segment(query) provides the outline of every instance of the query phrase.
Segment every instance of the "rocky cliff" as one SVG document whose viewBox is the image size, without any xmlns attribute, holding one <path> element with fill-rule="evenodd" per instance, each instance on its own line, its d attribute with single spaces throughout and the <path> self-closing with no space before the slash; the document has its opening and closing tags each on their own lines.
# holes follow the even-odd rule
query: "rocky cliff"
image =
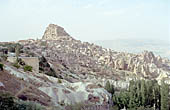
<svg viewBox="0 0 170 110">
<path fill-rule="evenodd" d="M 70 35 L 64 30 L 65 29 L 57 25 L 53 24 L 49 24 L 49 25 L 46 29 L 45 31 L 42 39 L 47 40 L 56 40 L 60 38 L 68 38 Z"/>
<path fill-rule="evenodd" d="M 92 74 L 98 76 L 96 77 L 106 76 L 110 77 L 114 76 L 113 79 L 116 80 L 121 80 L 119 79 L 125 80 L 133 78 L 154 79 L 160 80 L 163 78 L 169 78 L 170 74 L 170 63 L 169 59 L 164 59 L 159 56 L 154 56 L 153 52 L 145 51 L 140 54 L 136 54 L 120 52 L 117 52 L 113 50 L 103 48 L 100 46 L 86 42 L 82 42 L 71 37 L 70 36 L 62 27 L 52 24 L 50 24 L 45 31 L 42 40 L 35 41 L 31 43 L 30 42 L 27 44 L 23 46 L 26 47 L 24 48 L 29 47 L 30 51 L 35 52 L 38 56 L 42 55 L 48 59 L 48 60 L 57 72 L 63 74 L 62 70 L 56 70 L 56 63 L 58 63 L 62 65 L 65 69 L 63 70 L 67 72 L 73 73 L 84 76 L 89 76 L 89 74 Z M 73 80 L 75 80 L 74 77 Z"/>
</svg>

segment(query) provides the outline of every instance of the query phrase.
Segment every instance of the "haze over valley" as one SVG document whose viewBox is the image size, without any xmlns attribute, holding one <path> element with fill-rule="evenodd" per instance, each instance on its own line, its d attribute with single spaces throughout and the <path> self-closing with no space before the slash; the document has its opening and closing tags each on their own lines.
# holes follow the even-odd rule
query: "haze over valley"
<svg viewBox="0 0 170 110">
<path fill-rule="evenodd" d="M 156 55 L 161 55 L 159 56 L 170 58 L 170 43 L 168 39 L 151 39 L 147 38 L 149 39 L 144 38 L 146 39 L 138 38 L 140 39 L 134 38 L 129 39 L 123 38 L 121 39 L 110 40 L 106 40 L 92 41 L 92 42 L 96 44 L 100 45 L 105 48 L 109 48 L 117 51 L 127 52 L 134 53 L 139 53 L 145 50 L 153 51 Z"/>
</svg>

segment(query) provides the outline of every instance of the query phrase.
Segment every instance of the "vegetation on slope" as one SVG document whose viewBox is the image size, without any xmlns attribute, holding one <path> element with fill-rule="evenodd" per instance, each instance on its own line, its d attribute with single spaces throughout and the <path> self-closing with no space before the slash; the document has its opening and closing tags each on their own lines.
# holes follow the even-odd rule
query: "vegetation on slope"
<svg viewBox="0 0 170 110">
<path fill-rule="evenodd" d="M 3 69 L 4 65 L 0 63 L 0 70 L 3 71 Z"/>
<path fill-rule="evenodd" d="M 27 101 L 22 101 L 16 98 L 9 93 L 5 92 L 2 92 L 1 90 L 0 95 L 0 109 L 3 110 L 45 110 L 45 108 L 41 105 L 35 102 Z"/>
<path fill-rule="evenodd" d="M 111 85 L 109 86 L 108 87 L 109 83 L 106 84 L 106 90 L 108 90 L 108 92 L 113 93 L 113 98 L 114 108 L 119 110 L 125 108 L 128 110 L 169 110 L 170 108 L 169 103 L 170 105 L 170 96 L 168 96 L 169 90 L 169 88 L 167 84 L 165 84 L 162 80 L 161 86 L 158 84 L 156 80 L 144 81 L 146 80 L 140 80 L 138 81 L 130 81 L 130 84 L 128 90 L 124 91 L 115 92 Z M 110 87 L 112 88 L 107 88 Z M 113 91 L 109 91 L 112 90 L 113 90 Z"/>
<path fill-rule="evenodd" d="M 32 66 L 27 65 L 26 64 L 23 68 L 25 72 L 28 71 L 32 72 Z"/>
</svg>

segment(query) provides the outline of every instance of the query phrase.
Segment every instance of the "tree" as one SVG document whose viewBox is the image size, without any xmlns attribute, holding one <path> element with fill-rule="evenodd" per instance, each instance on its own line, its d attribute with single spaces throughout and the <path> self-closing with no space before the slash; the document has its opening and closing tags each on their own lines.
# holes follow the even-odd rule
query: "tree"
<svg viewBox="0 0 170 110">
<path fill-rule="evenodd" d="M 147 94 L 146 92 L 146 97 L 147 101 L 146 99 L 146 105 L 152 105 L 153 95 L 153 84 L 154 86 L 153 81 L 150 80 L 146 82 L 146 88 Z"/>
<path fill-rule="evenodd" d="M 113 95 L 113 99 L 114 105 L 116 105 L 119 109 L 123 109 L 124 107 L 128 110 L 133 110 L 141 109 L 145 108 L 145 110 L 168 110 L 168 104 L 169 96 L 168 98 L 169 89 L 168 85 L 163 82 L 161 88 L 160 86 L 156 80 L 150 80 L 144 81 L 146 80 L 142 80 L 138 81 L 130 81 L 129 89 L 126 91 L 120 92 Z"/>
<path fill-rule="evenodd" d="M 113 93 L 113 99 L 112 97 L 114 105 L 116 105 L 117 106 L 119 110 L 122 109 L 123 109 L 124 105 L 122 101 L 121 93 L 117 94 L 119 93 L 115 93 L 114 95 Z"/>
<path fill-rule="evenodd" d="M 136 100 L 135 101 L 137 106 L 143 105 L 142 104 L 142 100 L 141 91 L 141 81 L 139 80 L 140 81 L 136 81 Z"/>
<path fill-rule="evenodd" d="M 110 84 L 109 80 L 108 82 L 107 80 L 105 87 L 106 90 L 113 95 L 115 91 L 114 89 L 114 85 Z"/>
<path fill-rule="evenodd" d="M 0 91 L 0 106 L 1 110 L 13 110 L 14 104 L 14 98 L 11 94 L 6 92 L 6 94 L 4 91 Z"/>
<path fill-rule="evenodd" d="M 146 88 L 145 81 L 143 79 L 141 82 L 141 102 L 144 107 L 146 103 Z"/>
<path fill-rule="evenodd" d="M 121 91 L 120 94 L 121 101 L 123 105 L 123 107 L 128 108 L 129 102 L 129 92 L 123 91 L 125 92 Z"/>
<path fill-rule="evenodd" d="M 132 109 L 133 108 L 137 106 L 136 104 L 136 100 L 137 92 L 136 91 L 137 89 L 135 81 L 130 80 L 132 81 L 130 81 L 129 90 L 129 103 L 128 107 Z"/>
<path fill-rule="evenodd" d="M 17 61 L 17 63 L 19 59 L 18 58 L 20 53 L 20 49 L 19 44 L 17 44 L 15 50 Z"/>
<path fill-rule="evenodd" d="M 153 91 L 153 101 L 154 105 L 153 105 L 156 110 L 157 108 L 160 109 L 160 87 L 158 83 L 157 84 L 157 80 L 155 84 L 154 82 Z"/>
<path fill-rule="evenodd" d="M 168 100 L 169 88 L 167 84 L 163 81 L 161 83 L 161 110 L 168 110 Z"/>
</svg>

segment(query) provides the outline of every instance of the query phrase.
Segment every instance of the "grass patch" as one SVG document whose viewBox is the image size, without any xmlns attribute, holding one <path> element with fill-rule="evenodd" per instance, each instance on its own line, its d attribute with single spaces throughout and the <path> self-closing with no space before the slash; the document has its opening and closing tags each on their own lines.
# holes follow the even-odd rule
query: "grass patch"
<svg viewBox="0 0 170 110">
<path fill-rule="evenodd" d="M 58 83 L 62 83 L 61 79 L 58 79 Z"/>
<path fill-rule="evenodd" d="M 18 69 L 20 68 L 20 65 L 17 63 L 13 63 L 15 64 L 11 64 Z"/>
<path fill-rule="evenodd" d="M 27 65 L 26 64 L 23 68 L 25 72 L 28 71 L 32 72 L 32 66 Z"/>
</svg>

